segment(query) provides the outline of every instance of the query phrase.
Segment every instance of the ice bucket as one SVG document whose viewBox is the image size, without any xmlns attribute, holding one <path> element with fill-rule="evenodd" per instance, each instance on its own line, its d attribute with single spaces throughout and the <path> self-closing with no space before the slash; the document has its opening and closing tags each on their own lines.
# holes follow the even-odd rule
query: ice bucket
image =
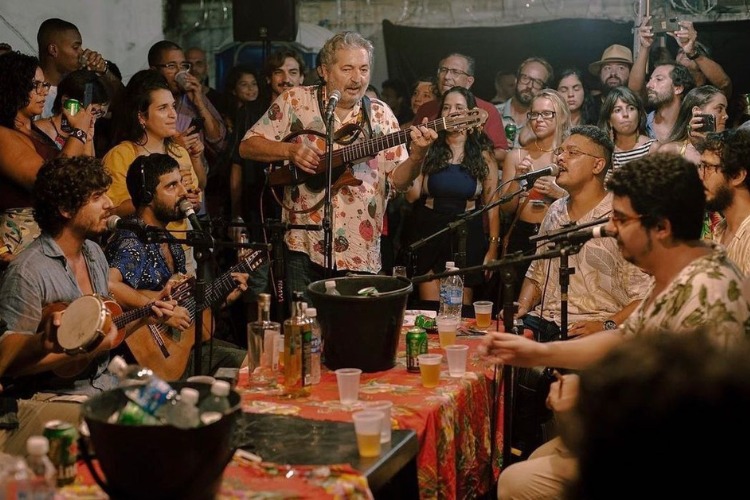
<svg viewBox="0 0 750 500">
<path fill-rule="evenodd" d="M 325 365 L 331 370 L 346 367 L 361 368 L 365 373 L 387 370 L 394 367 L 404 314 L 408 298 L 413 289 L 411 282 L 406 278 L 375 275 L 334 278 L 339 295 L 325 295 L 325 280 L 314 282 L 308 286 L 308 292 L 317 310 L 323 336 Z M 367 287 L 375 287 L 377 294 L 361 295 L 357 292 Z"/>
<path fill-rule="evenodd" d="M 98 477 L 88 456 L 86 443 L 82 440 L 80 447 L 85 460 L 95 479 L 111 498 L 152 498 L 211 499 L 215 497 L 220 487 L 223 470 L 230 460 L 234 452 L 232 437 L 235 419 L 240 408 L 240 397 L 234 390 L 229 393 L 231 412 L 216 422 L 192 429 L 180 429 L 170 426 L 130 426 L 106 422 L 111 414 L 123 406 L 127 398 L 121 389 L 114 389 L 95 396 L 84 403 L 81 412 L 89 429 L 91 446 L 105 478 Z M 170 384 L 178 391 L 183 387 L 192 387 L 199 390 L 201 399 L 210 393 L 210 385 L 199 383 L 175 382 Z"/>
</svg>

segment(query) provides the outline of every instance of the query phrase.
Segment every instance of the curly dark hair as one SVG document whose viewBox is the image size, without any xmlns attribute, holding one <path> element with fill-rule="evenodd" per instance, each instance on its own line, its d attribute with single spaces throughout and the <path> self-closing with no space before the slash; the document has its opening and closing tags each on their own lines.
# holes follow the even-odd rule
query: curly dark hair
<svg viewBox="0 0 750 500">
<path fill-rule="evenodd" d="M 30 100 L 29 95 L 33 88 L 33 82 L 36 70 L 39 66 L 38 58 L 15 51 L 4 54 L 0 61 L 0 109 L 0 125 L 10 128 L 15 128 L 15 119 L 18 112 L 29 104 Z"/>
<path fill-rule="evenodd" d="M 473 128 L 467 131 L 467 136 L 464 148 L 464 158 L 461 166 L 481 182 L 487 177 L 489 170 L 481 152 L 493 152 L 493 144 L 481 130 Z M 439 131 L 437 140 L 432 144 L 427 153 L 422 169 L 423 173 L 430 174 L 446 169 L 451 158 L 451 151 L 446 141 L 447 131 Z M 441 99 L 439 109 L 442 109 L 446 96 L 452 93 L 459 93 L 465 97 L 468 109 L 476 108 L 476 100 L 474 96 L 468 89 L 456 86 L 446 91 Z"/>
<path fill-rule="evenodd" d="M 580 109 L 581 119 L 581 125 L 596 125 L 598 117 L 597 114 L 597 106 L 589 86 L 587 82 L 587 78 L 581 70 L 577 68 L 565 68 L 560 73 L 553 88 L 558 90 L 561 81 L 570 76 L 576 76 L 581 83 L 584 93 L 584 99 Z"/>
<path fill-rule="evenodd" d="M 62 106 L 62 97 L 65 96 L 83 103 L 84 99 L 85 85 L 90 82 L 93 86 L 92 99 L 91 103 L 100 104 L 104 104 L 110 102 L 110 95 L 108 90 L 96 73 L 90 70 L 80 69 L 67 74 L 59 83 L 56 97 L 53 103 L 52 112 L 56 114 L 60 113 Z"/>
<path fill-rule="evenodd" d="M 600 128 L 593 125 L 581 125 L 570 128 L 568 135 L 580 135 L 586 137 L 600 147 L 606 162 L 606 166 L 603 172 L 610 170 L 612 161 L 612 155 L 614 151 L 614 144 L 605 131 Z"/>
<path fill-rule="evenodd" d="M 112 178 L 99 158 L 85 156 L 59 157 L 46 162 L 40 169 L 37 175 L 33 191 L 35 199 L 34 204 L 34 217 L 41 230 L 53 236 L 58 235 L 68 220 L 61 214 L 61 210 L 75 213 L 88 202 L 92 194 L 105 192 L 112 183 Z"/>
<path fill-rule="evenodd" d="M 709 133 L 699 149 L 702 152 L 707 150 L 716 153 L 719 157 L 721 161 L 720 170 L 725 177 L 730 179 L 736 177 L 744 170 L 746 174 L 744 182 L 745 188 L 750 190 L 750 169 L 747 162 L 750 157 L 750 131 L 741 129 L 732 129 L 717 133 Z"/>
<path fill-rule="evenodd" d="M 647 228 L 655 227 L 662 219 L 670 220 L 673 238 L 684 242 L 697 240 L 701 237 L 706 200 L 704 187 L 695 164 L 675 154 L 656 153 L 630 162 L 613 171 L 606 187 L 616 196 L 629 198 L 634 210 L 641 216 L 641 224 Z"/>
<path fill-rule="evenodd" d="M 238 99 L 234 94 L 235 87 L 238 81 L 245 75 L 252 75 L 255 79 L 258 86 L 258 97 L 256 100 L 262 102 L 264 89 L 258 72 L 251 66 L 247 64 L 238 64 L 229 71 L 224 87 L 224 97 L 225 95 L 224 111 L 232 117 L 239 104 Z"/>
<path fill-rule="evenodd" d="M 150 155 L 141 155 L 136 158 L 129 167 L 126 176 L 126 185 L 132 201 L 135 207 L 138 208 L 149 203 L 150 201 L 145 200 L 144 193 L 149 192 L 154 196 L 161 176 L 179 168 L 178 161 L 168 155 L 159 153 L 155 153 Z"/>
</svg>

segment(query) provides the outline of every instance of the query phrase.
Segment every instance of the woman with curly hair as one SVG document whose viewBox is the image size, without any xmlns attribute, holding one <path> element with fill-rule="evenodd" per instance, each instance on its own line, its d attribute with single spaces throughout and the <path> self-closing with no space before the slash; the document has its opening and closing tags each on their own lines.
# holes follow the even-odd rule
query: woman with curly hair
<svg viewBox="0 0 750 500">
<path fill-rule="evenodd" d="M 555 87 L 560 95 L 568 105 L 571 117 L 571 126 L 582 125 L 595 125 L 597 121 L 598 117 L 596 102 L 585 82 L 582 72 L 576 68 L 566 68 L 561 73 L 557 84 Z"/>
<path fill-rule="evenodd" d="M 415 180 L 408 193 L 408 198 L 417 199 L 410 222 L 411 230 L 406 232 L 410 242 L 416 241 L 438 231 L 468 212 L 473 212 L 495 200 L 497 196 L 498 168 L 494 157 L 492 144 L 482 131 L 475 129 L 456 131 L 441 131 L 428 151 L 423 164 L 421 173 Z M 499 209 L 495 207 L 487 212 L 489 240 L 484 232 L 482 217 L 474 217 L 467 223 L 466 250 L 466 261 L 463 266 L 474 266 L 496 259 L 500 232 Z M 416 275 L 445 271 L 445 261 L 455 261 L 454 255 L 458 249 L 458 236 L 454 233 L 445 233 L 419 249 L 416 255 Z M 441 103 L 441 117 L 475 108 L 476 100 L 470 91 L 462 87 L 453 87 L 444 94 Z M 439 280 L 419 284 L 420 299 L 435 301 L 439 299 Z M 484 277 L 476 272 L 465 276 L 464 303 L 472 303 L 472 287 L 482 283 Z"/>
<path fill-rule="evenodd" d="M 46 160 L 54 158 L 60 153 L 50 139 L 36 128 L 33 119 L 43 111 L 45 99 L 50 87 L 36 57 L 14 52 L 10 52 L 0 57 L 0 142 L 0 241 L 0 261 L 7 263 L 39 235 L 39 229 L 33 218 L 32 211 L 33 200 L 32 189 L 38 170 Z M 83 155 L 91 123 L 91 110 L 82 110 L 74 117 L 65 112 L 73 131 L 62 146 L 62 154 L 69 156 Z"/>
<path fill-rule="evenodd" d="M 649 137 L 646 128 L 646 113 L 641 98 L 626 86 L 612 88 L 603 101 L 598 126 L 607 133 L 615 145 L 615 149 L 612 159 L 612 168 L 616 169 L 629 162 L 643 157 L 656 151 L 659 146 L 658 141 Z"/>
<path fill-rule="evenodd" d="M 122 217 L 133 215 L 136 212 L 126 185 L 126 175 L 129 167 L 138 156 L 158 153 L 167 154 L 177 160 L 182 177 L 182 182 L 188 192 L 187 198 L 192 204 L 196 213 L 201 209 L 202 201 L 201 193 L 206 183 L 206 171 L 203 161 L 203 145 L 198 134 L 183 135 L 182 139 L 186 141 L 187 149 L 176 142 L 178 134 L 176 126 L 177 116 L 174 97 L 164 76 L 153 70 L 142 70 L 133 75 L 126 87 L 123 96 L 122 107 L 119 111 L 119 122 L 116 135 L 121 141 L 104 156 L 103 162 L 113 179 L 108 194 L 114 206 L 113 213 Z M 190 228 L 186 219 L 170 223 L 167 227 L 179 238 L 184 237 L 184 231 Z M 186 255 L 188 259 L 188 271 L 195 270 L 195 265 L 191 248 L 186 248 Z"/>
</svg>

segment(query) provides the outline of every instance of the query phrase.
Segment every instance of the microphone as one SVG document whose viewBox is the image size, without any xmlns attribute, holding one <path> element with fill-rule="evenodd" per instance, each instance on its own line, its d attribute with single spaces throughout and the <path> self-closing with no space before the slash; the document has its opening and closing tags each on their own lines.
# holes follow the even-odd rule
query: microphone
<svg viewBox="0 0 750 500">
<path fill-rule="evenodd" d="M 334 111 L 341 97 L 340 91 L 334 90 L 331 94 L 325 109 L 325 122 L 328 123 L 331 119 Z"/>
<path fill-rule="evenodd" d="M 131 220 L 125 220 L 116 215 L 112 215 L 106 219 L 106 225 L 108 230 L 113 232 L 117 230 L 128 230 L 134 232 L 138 236 L 145 235 L 146 227 L 141 221 Z"/>
<path fill-rule="evenodd" d="M 199 222 L 196 214 L 192 206 L 192 204 L 188 199 L 184 198 L 179 203 L 179 208 L 182 212 L 188 219 L 192 225 L 193 229 L 198 231 L 203 232 L 203 230 Z"/>
<path fill-rule="evenodd" d="M 551 164 L 541 169 L 528 172 L 519 176 L 516 176 L 513 180 L 519 182 L 523 188 L 525 188 L 530 185 L 533 185 L 534 181 L 540 177 L 552 175 L 556 177 L 559 172 L 560 168 L 555 164 Z"/>
<path fill-rule="evenodd" d="M 565 242 L 573 244 L 582 244 L 591 239 L 598 238 L 614 237 L 614 235 L 606 230 L 606 224 L 601 224 L 596 226 L 590 227 L 573 232 L 558 235 L 548 240 L 549 243 Z"/>
</svg>

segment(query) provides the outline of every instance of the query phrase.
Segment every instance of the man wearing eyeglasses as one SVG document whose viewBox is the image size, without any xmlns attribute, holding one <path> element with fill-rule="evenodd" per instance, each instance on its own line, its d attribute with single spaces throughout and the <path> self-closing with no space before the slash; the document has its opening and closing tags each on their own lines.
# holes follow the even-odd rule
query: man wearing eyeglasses
<svg viewBox="0 0 750 500">
<path fill-rule="evenodd" d="M 728 256 L 741 270 L 746 276 L 750 276 L 750 167 L 748 163 L 750 156 L 750 131 L 742 130 L 728 130 L 723 132 L 709 134 L 701 146 L 701 159 L 698 170 L 706 190 L 708 210 L 720 212 L 725 218 L 713 230 L 712 239 L 726 247 Z"/>
<path fill-rule="evenodd" d="M 527 115 L 533 98 L 541 92 L 554 77 L 553 67 L 544 59 L 539 57 L 530 57 L 520 64 L 516 74 L 516 84 L 513 97 L 507 100 L 501 110 L 503 126 L 516 125 L 516 135 L 511 147 L 518 147 L 527 144 L 534 136 L 530 128 L 525 128 L 527 121 Z"/>
<path fill-rule="evenodd" d="M 172 92 L 175 97 L 177 114 L 176 128 L 183 137 L 183 142 L 187 140 L 189 136 L 198 133 L 205 145 L 215 151 L 222 151 L 226 135 L 226 128 L 217 110 L 205 95 L 200 81 L 190 73 L 191 65 L 187 60 L 181 47 L 173 42 L 164 40 L 153 45 L 148 52 L 148 62 L 150 67 L 158 71 L 165 77 Z M 187 144 L 180 144 L 190 150 Z"/>
<path fill-rule="evenodd" d="M 456 86 L 470 89 L 474 82 L 474 58 L 456 52 L 447 56 L 440 61 L 437 72 L 437 88 L 441 96 L 448 90 Z M 491 103 L 475 96 L 477 106 L 489 114 L 483 130 L 492 142 L 494 146 L 494 155 L 501 165 L 509 146 L 497 108 Z M 423 104 L 418 110 L 413 123 L 421 123 L 425 117 L 429 120 L 436 120 L 440 113 L 440 98 Z"/>
<path fill-rule="evenodd" d="M 612 193 L 612 213 L 605 232 L 615 238 L 623 257 L 653 277 L 653 282 L 644 300 L 616 330 L 598 332 L 576 340 L 540 343 L 513 334 L 493 333 L 484 336 L 482 347 L 490 361 L 520 366 L 552 366 L 576 370 L 588 367 L 623 342 L 638 335 L 692 332 L 703 326 L 719 346 L 728 348 L 745 341 L 750 333 L 750 305 L 742 293 L 743 276 L 722 248 L 700 240 L 706 200 L 705 190 L 694 164 L 677 155 L 655 154 L 631 162 L 614 171 L 606 186 Z M 537 498 L 556 498 L 561 496 L 566 483 L 576 477 L 577 459 L 556 437 L 535 451 L 527 461 L 514 464 L 501 472 L 498 487 L 498 498 L 513 498 L 514 489 L 521 489 Z M 577 390 L 567 396 L 577 400 Z M 556 396 L 550 393 L 549 402 Z"/>
</svg>

